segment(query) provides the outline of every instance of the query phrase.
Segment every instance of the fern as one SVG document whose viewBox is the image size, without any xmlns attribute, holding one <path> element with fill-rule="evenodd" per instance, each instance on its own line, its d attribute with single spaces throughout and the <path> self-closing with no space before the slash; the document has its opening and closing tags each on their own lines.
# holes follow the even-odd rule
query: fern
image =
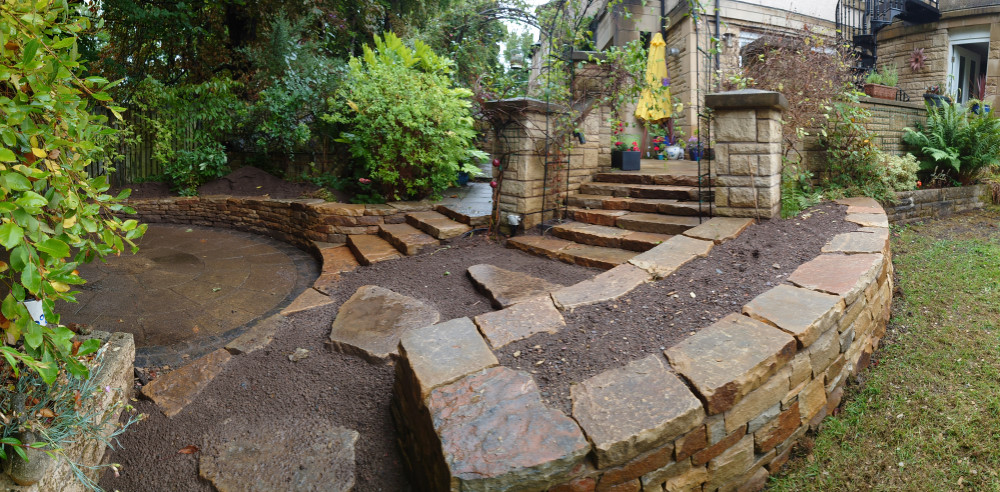
<svg viewBox="0 0 1000 492">
<path fill-rule="evenodd" d="M 927 171 L 944 166 L 950 176 L 964 183 L 971 183 L 982 169 L 1000 165 L 1000 120 L 993 113 L 977 114 L 971 113 L 964 105 L 954 103 L 938 107 L 928 104 L 928 118 L 926 126 L 918 124 L 915 129 L 906 127 L 903 139 L 915 152 L 919 158 L 921 170 Z"/>
</svg>

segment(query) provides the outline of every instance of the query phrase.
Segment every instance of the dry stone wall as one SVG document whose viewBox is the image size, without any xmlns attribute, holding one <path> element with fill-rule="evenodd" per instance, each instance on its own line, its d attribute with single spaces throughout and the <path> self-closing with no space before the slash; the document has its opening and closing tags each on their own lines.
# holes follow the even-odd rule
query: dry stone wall
<svg viewBox="0 0 1000 492">
<path fill-rule="evenodd" d="M 989 185 L 980 184 L 970 186 L 897 192 L 895 201 L 886 205 L 889 221 L 895 224 L 903 224 L 943 217 L 956 213 L 981 208 L 990 201 L 990 194 Z"/>
<path fill-rule="evenodd" d="M 264 197 L 205 196 L 201 197 L 175 197 L 159 199 L 135 199 L 127 202 L 137 213 L 126 216 L 144 223 L 175 223 L 230 228 L 264 235 L 293 244 L 305 250 L 313 250 L 313 241 L 337 244 L 344 243 L 348 234 L 377 234 L 379 225 L 404 223 L 406 213 L 430 210 L 434 207 L 430 202 L 396 202 L 389 204 L 354 204 L 332 203 L 319 199 L 272 199 Z"/>
<path fill-rule="evenodd" d="M 893 289 L 888 222 L 881 206 L 869 198 L 841 200 L 848 208 L 847 220 L 862 225 L 859 231 L 837 235 L 824 248 L 821 255 L 797 269 L 786 283 L 762 294 L 732 314 L 665 351 L 604 372 L 572 386 L 572 418 L 541 404 L 540 392 L 529 374 L 500 366 L 483 335 L 476 331 L 478 320 L 458 319 L 413 331 L 401 338 L 392 408 L 406 462 L 423 489 L 462 491 L 486 490 L 575 491 L 758 490 L 788 459 L 792 445 L 839 405 L 846 381 L 867 366 L 885 331 Z M 719 218 L 653 249 L 640 261 L 622 265 L 588 280 L 530 301 L 554 304 L 559 311 L 618 297 L 644 282 L 665 275 L 704 253 L 717 241 L 697 238 L 729 238 L 745 228 L 750 219 Z"/>
</svg>

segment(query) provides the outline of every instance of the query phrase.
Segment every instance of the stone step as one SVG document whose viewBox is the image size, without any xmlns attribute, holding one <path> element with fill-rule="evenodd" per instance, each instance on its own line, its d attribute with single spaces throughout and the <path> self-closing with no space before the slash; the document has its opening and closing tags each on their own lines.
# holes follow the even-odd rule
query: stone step
<svg viewBox="0 0 1000 492">
<path fill-rule="evenodd" d="M 632 251 L 645 252 L 673 236 L 667 235 L 633 231 L 612 227 L 575 222 L 570 222 L 555 227 L 551 229 L 552 234 L 560 238 L 583 244 L 613 248 L 618 248 Z"/>
<path fill-rule="evenodd" d="M 375 235 L 360 234 L 358 235 L 348 235 L 347 242 L 348 246 L 362 265 L 370 265 L 374 263 L 398 258 L 402 257 L 401 253 L 389 242 Z"/>
<path fill-rule="evenodd" d="M 629 213 L 629 214 L 619 217 L 616 225 L 621 228 L 641 232 L 672 235 L 682 234 L 683 232 L 700 224 L 701 222 L 700 218 L 687 216 L 675 216 L 658 214 L 640 213 Z"/>
<path fill-rule="evenodd" d="M 595 175 L 594 182 L 630 184 L 657 185 L 698 186 L 698 176 L 695 174 L 690 175 L 661 173 L 651 173 L 636 171 L 634 172 L 625 172 L 599 173 Z"/>
<path fill-rule="evenodd" d="M 379 236 L 386 240 L 401 252 L 409 256 L 419 254 L 430 248 L 440 245 L 440 241 L 412 226 L 408 224 L 402 223 L 400 224 L 387 224 L 379 226 Z"/>
<path fill-rule="evenodd" d="M 461 235 L 470 230 L 470 226 L 455 221 L 436 211 L 426 211 L 407 214 L 406 219 L 407 223 L 423 231 L 437 239 L 450 239 Z"/>
<path fill-rule="evenodd" d="M 488 225 L 490 218 L 488 214 L 484 215 L 468 210 L 457 209 L 442 205 L 438 205 L 435 210 L 453 220 L 474 227 Z"/>
<path fill-rule="evenodd" d="M 567 201 L 570 207 L 611 210 L 628 210 L 633 212 L 654 213 L 660 213 L 672 215 L 695 216 L 702 214 L 707 214 L 709 204 L 703 203 L 700 211 L 698 202 L 692 201 L 682 201 L 666 199 L 617 198 L 604 195 L 579 194 L 570 196 Z"/>
<path fill-rule="evenodd" d="M 698 201 L 698 188 L 690 186 L 658 185 L 615 183 L 590 182 L 581 184 L 580 194 L 613 196 L 622 198 L 629 197 L 633 198 L 656 199 L 691 200 Z M 711 194 L 706 188 L 703 192 L 706 199 L 710 199 Z"/>
<path fill-rule="evenodd" d="M 639 253 L 616 248 L 611 248 L 581 244 L 563 239 L 539 236 L 517 236 L 507 240 L 508 246 L 534 254 L 560 260 L 564 262 L 593 268 L 610 269 L 628 261 Z"/>
</svg>

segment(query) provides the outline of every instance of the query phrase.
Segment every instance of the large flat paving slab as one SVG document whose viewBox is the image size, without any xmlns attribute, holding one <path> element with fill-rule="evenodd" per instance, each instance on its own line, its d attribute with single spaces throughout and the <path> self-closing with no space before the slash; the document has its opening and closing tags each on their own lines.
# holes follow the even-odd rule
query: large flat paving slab
<svg viewBox="0 0 1000 492">
<path fill-rule="evenodd" d="M 525 273 L 507 270 L 490 264 L 479 264 L 468 267 L 467 273 L 475 286 L 482 292 L 489 297 L 494 308 L 499 309 L 510 306 L 518 302 L 544 295 L 563 286 Z"/>
<path fill-rule="evenodd" d="M 406 331 L 435 324 L 439 321 L 440 316 L 437 310 L 418 300 L 375 285 L 361 286 L 347 301 L 342 304 L 332 325 L 329 337 L 331 347 L 338 351 L 359 356 L 371 362 L 387 362 L 391 356 L 398 355 L 398 346 L 400 338 Z"/>
</svg>

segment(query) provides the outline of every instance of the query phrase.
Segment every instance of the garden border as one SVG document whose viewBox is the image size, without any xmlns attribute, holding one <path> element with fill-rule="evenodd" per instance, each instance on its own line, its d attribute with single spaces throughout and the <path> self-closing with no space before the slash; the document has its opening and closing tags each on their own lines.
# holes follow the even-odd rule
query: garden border
<svg viewBox="0 0 1000 492">
<path fill-rule="evenodd" d="M 917 190 L 897 192 L 894 202 L 884 204 L 890 222 L 894 224 L 904 224 L 949 216 L 956 213 L 982 208 L 991 201 L 990 187 L 987 183 L 967 186 Z"/>
<path fill-rule="evenodd" d="M 734 313 L 666 351 L 605 372 L 571 387 L 573 402 L 572 418 L 542 405 L 540 392 L 529 374 L 500 366 L 472 321 L 459 319 L 412 331 L 402 338 L 392 407 L 405 457 L 416 479 L 430 490 L 548 490 L 553 491 L 734 489 L 757 490 L 788 458 L 793 444 L 839 405 L 847 379 L 866 367 L 884 332 L 890 312 L 893 285 L 888 223 L 884 209 L 872 199 L 856 198 L 837 201 L 848 206 L 847 220 L 863 226 L 860 231 L 834 236 L 817 258 L 799 267 L 784 284 L 765 292 Z M 653 278 L 666 275 L 702 253 L 669 255 L 678 244 L 663 244 L 629 263 L 552 294 L 552 302 L 561 309 L 616 297 Z"/>
</svg>

